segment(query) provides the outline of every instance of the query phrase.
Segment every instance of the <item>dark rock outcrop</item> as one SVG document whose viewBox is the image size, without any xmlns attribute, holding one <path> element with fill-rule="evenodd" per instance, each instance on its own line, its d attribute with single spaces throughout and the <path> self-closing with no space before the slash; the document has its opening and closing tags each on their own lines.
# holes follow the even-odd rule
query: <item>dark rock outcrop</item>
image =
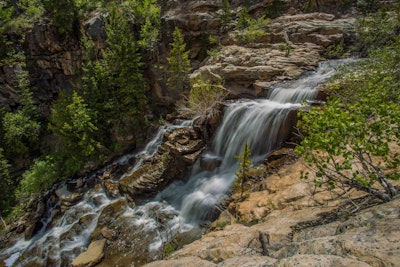
<svg viewBox="0 0 400 267">
<path fill-rule="evenodd" d="M 166 135 L 166 140 L 161 146 L 158 152 L 152 157 L 144 162 L 140 167 L 124 177 L 119 182 L 120 191 L 128 195 L 133 200 L 139 196 L 151 195 L 157 192 L 176 179 L 183 179 L 187 173 L 188 166 L 194 164 L 204 148 L 204 143 L 195 131 L 189 128 L 179 128 Z"/>
<path fill-rule="evenodd" d="M 29 71 L 31 84 L 34 89 L 34 94 L 35 98 L 42 102 L 48 102 L 54 99 L 60 89 L 67 90 L 72 88 L 82 60 L 82 53 L 78 38 L 63 36 L 59 34 L 57 28 L 51 24 L 48 20 L 43 20 L 35 23 L 31 29 L 26 33 L 25 48 L 27 67 Z"/>
</svg>

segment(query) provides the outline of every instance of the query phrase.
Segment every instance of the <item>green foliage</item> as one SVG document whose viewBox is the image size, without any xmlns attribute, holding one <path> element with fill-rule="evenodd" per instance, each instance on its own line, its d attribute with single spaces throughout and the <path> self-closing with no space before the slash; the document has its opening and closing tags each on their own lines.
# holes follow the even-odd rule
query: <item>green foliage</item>
<svg viewBox="0 0 400 267">
<path fill-rule="evenodd" d="M 49 127 L 58 139 L 58 146 L 56 149 L 57 160 L 65 161 L 64 170 L 60 172 L 65 176 L 70 175 L 82 169 L 84 163 L 91 157 L 95 155 L 98 146 L 98 142 L 94 138 L 96 135 L 97 128 L 94 123 L 92 117 L 92 112 L 87 106 L 82 98 L 75 91 L 71 97 L 64 93 L 61 93 L 59 99 L 54 103 L 51 114 Z"/>
<path fill-rule="evenodd" d="M 135 25 L 139 28 L 140 38 L 138 38 L 138 43 L 141 48 L 154 49 L 156 48 L 157 41 L 159 40 L 160 22 L 160 9 L 157 5 L 157 0 L 132 0 L 126 1 L 121 5 L 131 11 L 134 17 L 134 21 Z"/>
<path fill-rule="evenodd" d="M 400 77 L 398 73 L 399 65 L 400 39 L 398 36 L 395 45 L 380 49 L 373 53 L 371 59 L 365 63 L 352 75 L 342 75 L 342 80 L 331 85 L 336 96 L 323 107 L 312 108 L 310 112 L 302 112 L 299 126 L 307 135 L 295 151 L 303 156 L 314 168 L 316 172 L 315 184 L 320 187 L 324 186 L 331 189 L 339 187 L 345 191 L 349 188 L 355 188 L 368 193 L 384 201 L 390 201 L 397 193 L 397 189 L 391 185 L 390 180 L 398 180 L 400 175 L 398 170 L 400 166 L 400 110 L 398 89 L 400 84 Z M 310 175 L 304 174 L 305 179 Z"/>
<path fill-rule="evenodd" d="M 394 38 L 398 36 L 400 31 L 400 19 L 399 6 L 395 6 L 393 10 L 390 11 L 380 10 L 369 17 L 360 18 L 358 21 L 358 46 L 357 50 L 360 50 L 364 53 L 381 47 L 385 45 L 390 45 L 390 43 L 394 41 Z"/>
<path fill-rule="evenodd" d="M 328 46 L 324 52 L 324 56 L 329 59 L 334 59 L 341 58 L 345 52 L 343 40 L 342 40 L 339 42 Z"/>
<path fill-rule="evenodd" d="M 241 155 L 236 157 L 238 160 L 239 168 L 237 172 L 235 173 L 236 177 L 233 186 L 233 190 L 236 191 L 240 191 L 240 197 L 243 198 L 243 194 L 246 190 L 245 185 L 248 180 L 248 174 L 251 163 L 252 164 L 250 148 L 249 149 L 249 144 L 246 142 L 245 146 Z"/>
<path fill-rule="evenodd" d="M 224 0 L 223 3 L 222 11 L 220 17 L 222 29 L 225 31 L 227 29 L 228 29 L 232 21 L 232 14 L 230 6 L 229 0 Z"/>
<path fill-rule="evenodd" d="M 9 5 L 5 2 L 0 2 L 0 60 L 1 60 L 7 56 L 9 49 L 10 51 L 10 46 L 11 42 L 9 41 L 7 36 L 6 33 L 9 27 L 9 23 L 11 19 L 14 12 L 14 8 L 11 6 L 7 6 Z"/>
<path fill-rule="evenodd" d="M 173 35 L 173 43 L 171 43 L 170 57 L 167 58 L 169 65 L 169 75 L 167 83 L 169 87 L 180 92 L 183 92 L 188 79 L 188 74 L 191 70 L 190 62 L 189 57 L 189 51 L 186 51 L 186 46 L 183 36 L 181 32 L 178 28 L 175 28 Z"/>
<path fill-rule="evenodd" d="M 269 18 L 273 19 L 281 15 L 285 1 L 283 0 L 275 0 L 271 1 L 267 1 L 269 2 L 266 4 L 266 17 Z"/>
<path fill-rule="evenodd" d="M 37 122 L 32 120 L 27 116 L 20 110 L 15 113 L 6 113 L 3 119 L 4 139 L 5 145 L 10 156 L 15 157 L 22 157 L 27 156 L 32 149 L 37 148 L 38 140 L 39 142 L 40 124 Z"/>
<path fill-rule="evenodd" d="M 168 243 L 164 246 L 163 258 L 167 258 L 168 257 L 176 250 L 175 248 L 172 244 Z"/>
<path fill-rule="evenodd" d="M 89 12 L 96 9 L 104 6 L 104 1 L 82 0 L 76 0 L 74 1 L 77 8 L 80 12 L 84 11 L 85 12 Z"/>
<path fill-rule="evenodd" d="M 41 2 L 41 0 L 19 0 L 18 2 L 18 6 L 22 11 L 23 9 L 23 15 L 25 15 L 27 20 L 28 19 L 31 23 L 34 20 L 38 19 L 42 16 L 44 12 L 44 8 Z"/>
<path fill-rule="evenodd" d="M 46 13 L 51 16 L 52 20 L 54 24 L 58 29 L 61 34 L 67 34 L 71 36 L 79 36 L 79 23 L 78 10 L 74 0 L 61 0 L 57 1 L 51 0 L 41 0 Z"/>
<path fill-rule="evenodd" d="M 7 156 L 15 158 L 20 158 L 29 156 L 33 152 L 38 149 L 39 137 L 41 126 L 38 120 L 39 113 L 33 99 L 32 94 L 29 90 L 28 72 L 22 71 L 17 74 L 19 85 L 21 100 L 21 108 L 14 113 L 10 112 L 5 113 L 2 119 L 3 136 L 4 140 L 4 146 Z"/>
<path fill-rule="evenodd" d="M 31 194 L 37 194 L 46 190 L 50 189 L 51 186 L 61 178 L 59 175 L 59 167 L 53 157 L 49 156 L 44 157 L 36 159 L 32 167 L 24 173 L 17 193 L 21 196 L 28 196 Z"/>
<path fill-rule="evenodd" d="M 215 108 L 216 104 L 221 102 L 225 97 L 227 93 L 226 89 L 222 85 L 222 80 L 217 80 L 219 81 L 212 82 L 208 80 L 205 81 L 200 75 L 198 77 L 191 79 L 191 89 L 189 95 L 189 108 L 197 114 L 206 114 L 211 112 Z"/>
<path fill-rule="evenodd" d="M 5 158 L 3 154 L 3 151 L 0 147 L 0 207 L 1 213 L 0 215 L 5 215 L 10 211 L 10 207 L 11 207 L 14 194 L 13 195 L 14 184 L 12 180 L 10 175 L 9 170 L 11 166 Z"/>
<path fill-rule="evenodd" d="M 355 5 L 358 9 L 366 13 L 374 12 L 377 10 L 379 10 L 381 0 L 358 0 Z"/>
<path fill-rule="evenodd" d="M 84 98 L 90 108 L 96 111 L 96 120 L 103 123 L 99 126 L 103 142 L 106 143 L 107 132 L 112 128 L 117 128 L 124 124 L 128 124 L 133 131 L 143 119 L 142 113 L 146 103 L 146 85 L 142 75 L 141 64 L 141 58 L 138 52 L 138 46 L 128 22 L 123 13 L 119 12 L 115 6 L 111 11 L 109 18 L 106 24 L 107 40 L 108 47 L 103 54 L 103 59 L 97 60 L 94 52 L 93 43 L 86 38 L 83 38 L 83 46 L 85 47 L 86 61 L 83 66 L 82 83 L 81 90 Z"/>
<path fill-rule="evenodd" d="M 226 228 L 224 227 L 231 224 L 230 221 L 223 221 L 221 222 L 217 222 L 216 227 L 221 229 Z"/>
<path fill-rule="evenodd" d="M 237 21 L 236 29 L 241 30 L 243 30 L 247 28 L 251 24 L 252 20 L 253 20 L 249 14 L 248 10 L 245 6 L 244 8 L 242 8 L 239 14 L 238 23 Z"/>
<path fill-rule="evenodd" d="M 262 36 L 264 36 L 268 27 L 270 20 L 264 16 L 257 19 L 253 19 L 249 14 L 247 8 L 243 8 L 240 13 L 236 28 L 238 31 L 237 37 L 239 42 L 244 43 L 251 42 Z"/>
</svg>

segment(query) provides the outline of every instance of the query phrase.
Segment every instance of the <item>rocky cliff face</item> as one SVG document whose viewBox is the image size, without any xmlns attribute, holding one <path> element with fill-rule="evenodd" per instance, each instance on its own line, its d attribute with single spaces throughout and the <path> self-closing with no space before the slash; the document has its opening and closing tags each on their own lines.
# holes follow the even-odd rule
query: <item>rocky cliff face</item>
<svg viewBox="0 0 400 267">
<path fill-rule="evenodd" d="M 161 1 L 162 20 L 161 29 L 161 42 L 156 52 L 144 55 L 146 74 L 149 84 L 149 95 L 155 95 L 160 103 L 171 104 L 176 98 L 176 92 L 169 91 L 165 86 L 165 74 L 156 65 L 167 65 L 165 58 L 168 54 L 169 45 L 172 41 L 172 33 L 175 27 L 179 27 L 183 31 L 194 69 L 203 65 L 209 48 L 208 36 L 217 36 L 226 47 L 214 61 L 205 64 L 214 66 L 217 62 L 223 65 L 230 64 L 235 68 L 218 67 L 227 78 L 229 84 L 234 80 L 238 91 L 254 86 L 256 80 L 263 82 L 276 78 L 290 78 L 313 66 L 319 59 L 316 53 L 321 54 L 324 48 L 342 41 L 346 43 L 351 40 L 353 23 L 351 19 L 336 20 L 334 15 L 318 14 L 310 15 L 302 14 L 305 10 L 310 11 L 316 10 L 329 11 L 338 14 L 340 8 L 328 2 L 315 5 L 307 9 L 306 4 L 310 1 L 244 1 L 240 0 L 230 1 L 233 17 L 235 18 L 243 6 L 247 6 L 251 15 L 257 17 L 267 13 L 278 15 L 291 13 L 300 15 L 280 18 L 273 21 L 264 37 L 253 44 L 238 45 L 229 32 L 221 31 L 221 14 L 224 1 Z M 74 86 L 82 58 L 82 53 L 78 38 L 61 36 L 48 20 L 44 19 L 35 23 L 21 42 L 25 51 L 27 67 L 35 96 L 44 106 L 55 97 L 60 89 L 69 90 Z M 4 65 L 0 72 L 0 103 L 11 108 L 15 107 L 19 101 L 13 81 L 15 77 L 13 67 Z M 92 37 L 98 48 L 104 47 L 106 35 L 104 29 L 104 16 L 98 12 L 93 12 L 83 25 L 87 34 Z M 290 42 L 291 48 L 290 58 L 285 59 L 286 50 L 281 45 Z M 231 58 L 240 55 L 236 61 L 231 63 Z M 281 66 L 275 68 L 276 63 Z M 248 79 L 242 78 L 249 75 Z"/>
<path fill-rule="evenodd" d="M 35 95 L 41 102 L 52 100 L 59 90 L 70 90 L 74 84 L 74 79 L 79 71 L 82 58 L 82 53 L 78 38 L 69 36 L 64 36 L 60 35 L 55 27 L 51 25 L 47 20 L 36 22 L 30 31 L 26 35 L 25 46 L 26 44 L 26 62 L 30 73 L 31 85 L 33 86 Z"/>
</svg>

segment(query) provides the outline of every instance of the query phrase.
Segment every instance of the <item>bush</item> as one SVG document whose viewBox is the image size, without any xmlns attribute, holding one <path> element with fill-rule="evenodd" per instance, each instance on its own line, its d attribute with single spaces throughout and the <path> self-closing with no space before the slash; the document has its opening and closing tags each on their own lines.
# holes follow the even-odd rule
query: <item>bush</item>
<svg viewBox="0 0 400 267">
<path fill-rule="evenodd" d="M 379 48 L 385 45 L 390 45 L 391 42 L 393 42 L 395 37 L 399 36 L 400 32 L 400 17 L 398 7 L 391 11 L 380 10 L 369 17 L 365 17 L 358 20 L 358 30 L 359 34 L 358 39 L 358 50 L 365 54 L 370 50 L 374 50 Z"/>
<path fill-rule="evenodd" d="M 271 20 L 263 16 L 257 19 L 253 19 L 248 13 L 248 10 L 245 8 L 243 8 L 240 13 L 236 28 L 238 30 L 237 37 L 238 41 L 242 43 L 252 42 L 258 38 L 265 35 L 270 21 Z"/>
<path fill-rule="evenodd" d="M 329 189 L 340 188 L 344 194 L 351 188 L 366 192 L 383 201 L 389 201 L 398 193 L 398 189 L 392 185 L 391 180 L 398 180 L 400 176 L 399 170 L 400 164 L 400 110 L 398 89 L 400 85 L 399 66 L 400 39 L 398 36 L 394 45 L 388 46 L 373 52 L 370 60 L 362 63 L 360 68 L 356 70 L 354 74 L 342 74 L 339 81 L 331 85 L 333 97 L 329 100 L 325 106 L 311 109 L 310 112 L 301 112 L 300 128 L 307 134 L 305 138 L 297 148 L 296 152 L 303 156 L 315 173 L 314 184 L 319 187 L 323 186 Z M 307 173 L 302 176 L 307 178 L 311 176 Z"/>
<path fill-rule="evenodd" d="M 189 95 L 189 107 L 197 114 L 205 114 L 209 111 L 215 108 L 216 104 L 220 102 L 224 99 L 227 94 L 226 89 L 222 85 L 222 80 L 212 82 L 208 80 L 205 81 L 200 75 L 198 77 L 191 79 L 191 89 Z"/>
<path fill-rule="evenodd" d="M 48 189 L 56 182 L 60 179 L 58 167 L 54 160 L 52 156 L 48 156 L 36 159 L 32 167 L 27 171 L 23 175 L 22 179 L 20 183 L 19 191 L 19 195 L 28 196 L 31 194 L 37 194 Z"/>
</svg>

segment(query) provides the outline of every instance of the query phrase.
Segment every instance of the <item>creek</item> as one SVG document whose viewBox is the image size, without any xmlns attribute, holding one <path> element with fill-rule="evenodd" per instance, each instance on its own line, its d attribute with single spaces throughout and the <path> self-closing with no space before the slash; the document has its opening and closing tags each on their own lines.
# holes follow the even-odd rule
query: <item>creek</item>
<svg viewBox="0 0 400 267">
<path fill-rule="evenodd" d="M 192 167 L 190 175 L 185 179 L 174 182 L 153 198 L 135 206 L 125 206 L 122 215 L 126 219 L 128 227 L 146 237 L 140 241 L 145 248 L 149 261 L 160 259 L 164 246 L 178 234 L 188 232 L 208 225 L 218 214 L 221 205 L 235 180 L 235 172 L 238 168 L 235 156 L 240 155 L 246 142 L 249 144 L 253 162 L 260 162 L 271 152 L 284 144 L 293 128 L 298 109 L 302 106 L 302 102 L 312 100 L 317 92 L 316 87 L 334 75 L 336 67 L 352 60 L 323 61 L 316 70 L 297 80 L 281 83 L 270 90 L 267 98 L 253 100 L 243 99 L 227 103 L 227 107 L 221 124 L 216 132 L 211 146 L 204 151 L 202 157 L 207 160 L 218 162 L 219 166 L 212 171 L 203 171 L 198 162 Z M 59 219 L 53 220 L 50 207 L 42 220 L 43 228 L 30 240 L 26 242 L 22 236 L 15 245 L 0 252 L 0 258 L 5 258 L 4 265 L 9 266 L 66 266 L 89 245 L 91 234 L 96 227 L 100 215 L 105 208 L 119 201 L 119 199 L 109 199 L 102 188 L 88 188 L 81 201 L 67 209 Z M 191 127 L 191 121 L 186 121 L 176 125 L 166 125 L 161 127 L 155 136 L 140 153 L 123 156 L 118 163 L 126 164 L 132 157 L 137 158 L 130 171 L 137 169 L 145 159 L 153 156 L 162 142 L 164 134 L 180 127 Z M 140 261 L 139 264 L 147 261 Z"/>
</svg>

